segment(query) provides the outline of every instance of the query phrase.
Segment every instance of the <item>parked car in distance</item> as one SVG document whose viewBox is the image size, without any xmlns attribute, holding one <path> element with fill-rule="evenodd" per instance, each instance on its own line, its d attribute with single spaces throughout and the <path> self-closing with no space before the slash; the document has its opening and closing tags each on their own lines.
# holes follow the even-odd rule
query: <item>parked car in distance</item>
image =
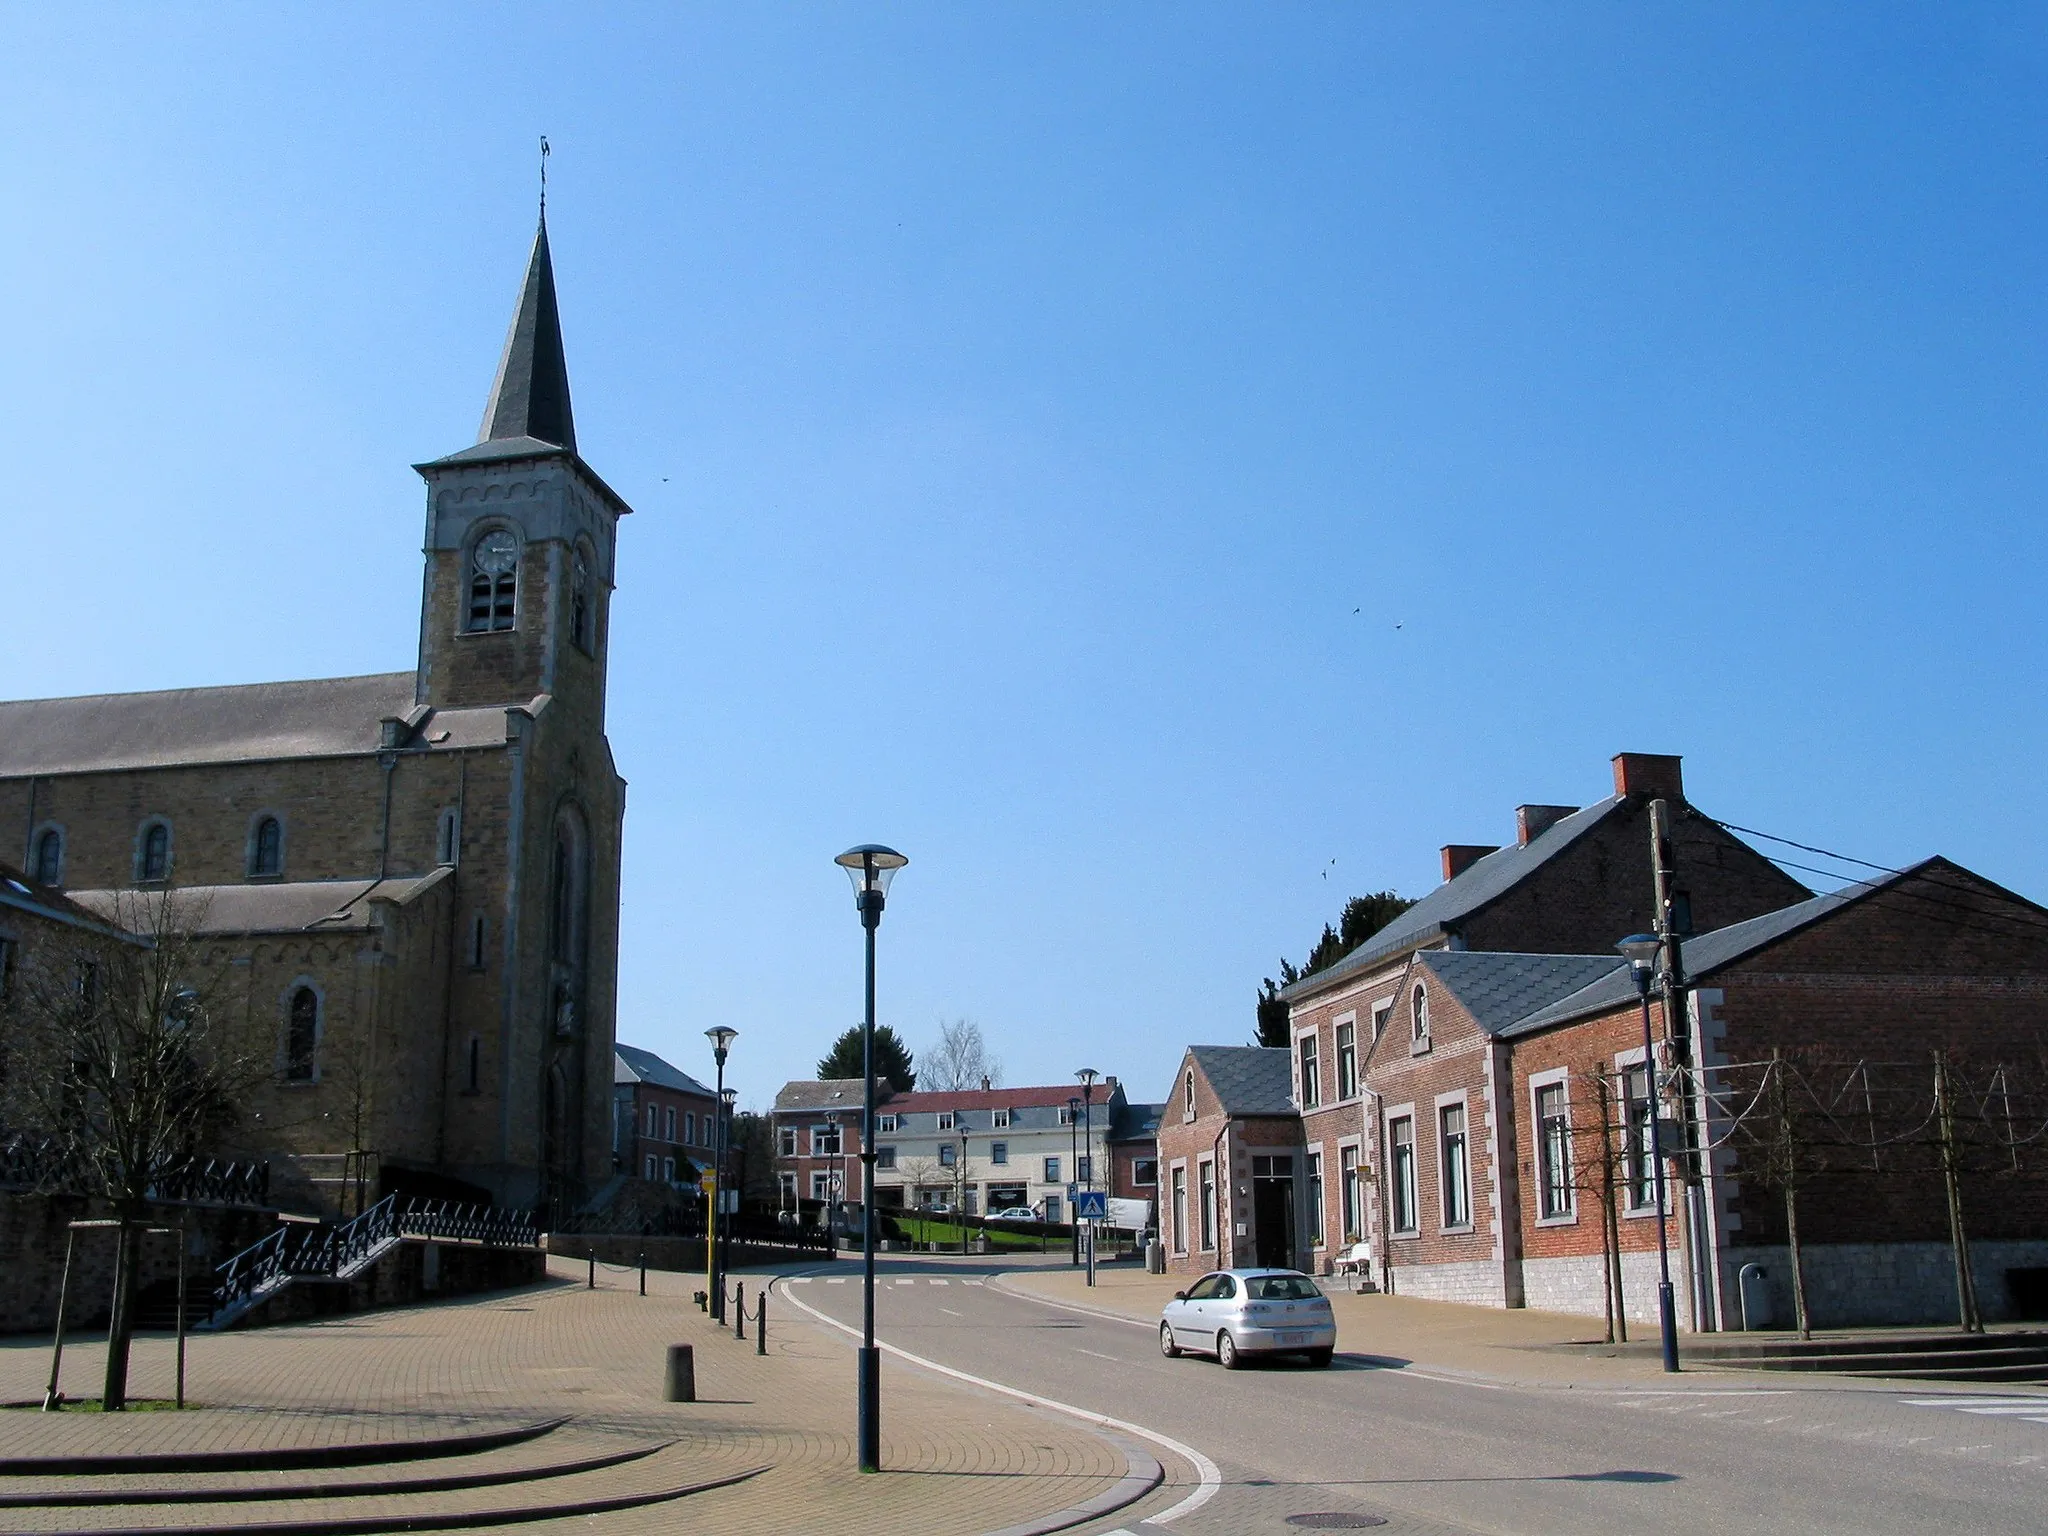
<svg viewBox="0 0 2048 1536">
<path fill-rule="evenodd" d="M 1039 1215 L 1033 1208 L 1026 1206 L 1013 1206 L 991 1211 L 988 1220 L 1032 1222 L 1039 1220 Z"/>
<path fill-rule="evenodd" d="M 1160 1352 L 1171 1359 L 1189 1351 L 1213 1354 L 1225 1369 L 1238 1369 L 1246 1355 L 1301 1354 L 1316 1368 L 1330 1365 L 1337 1336 L 1330 1303 L 1308 1276 L 1293 1270 L 1250 1268 L 1210 1272 L 1179 1293 L 1163 1309 L 1159 1332 Z"/>
</svg>

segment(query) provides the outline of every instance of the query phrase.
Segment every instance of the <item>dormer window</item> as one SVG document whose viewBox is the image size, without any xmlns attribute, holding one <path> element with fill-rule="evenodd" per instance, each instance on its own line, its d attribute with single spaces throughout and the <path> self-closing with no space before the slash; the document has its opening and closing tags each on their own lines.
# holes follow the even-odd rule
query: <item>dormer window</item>
<svg viewBox="0 0 2048 1536">
<path fill-rule="evenodd" d="M 472 550 L 466 629 L 471 632 L 510 631 L 514 626 L 520 545 L 516 534 L 503 527 L 488 531 L 478 539 Z"/>
<path fill-rule="evenodd" d="M 276 816 L 265 815 L 259 818 L 252 829 L 247 873 L 253 878 L 273 878 L 282 874 L 282 823 Z"/>
<path fill-rule="evenodd" d="M 587 653 L 593 651 L 589 569 L 589 561 L 583 548 L 579 546 L 572 551 L 570 563 L 570 636 L 577 648 Z"/>
<path fill-rule="evenodd" d="M 161 820 L 153 820 L 144 824 L 138 837 L 136 861 L 136 880 L 142 883 L 162 883 L 168 879 L 171 859 L 171 834 L 168 822 Z"/>
</svg>

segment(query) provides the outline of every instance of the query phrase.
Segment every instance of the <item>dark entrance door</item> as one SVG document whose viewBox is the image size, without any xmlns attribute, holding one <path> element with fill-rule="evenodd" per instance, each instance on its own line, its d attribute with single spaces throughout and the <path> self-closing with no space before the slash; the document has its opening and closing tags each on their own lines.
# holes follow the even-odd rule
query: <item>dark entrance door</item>
<svg viewBox="0 0 2048 1536">
<path fill-rule="evenodd" d="M 1295 1253 L 1295 1222 L 1292 1157 L 1288 1156 L 1256 1156 L 1253 1160 L 1253 1202 L 1255 1263 L 1260 1267 L 1293 1268 Z"/>
</svg>

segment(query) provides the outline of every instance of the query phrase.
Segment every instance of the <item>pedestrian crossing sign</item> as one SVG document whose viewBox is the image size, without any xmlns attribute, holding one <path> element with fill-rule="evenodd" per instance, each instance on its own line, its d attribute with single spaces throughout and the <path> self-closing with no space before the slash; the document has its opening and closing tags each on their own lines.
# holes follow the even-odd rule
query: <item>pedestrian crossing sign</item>
<svg viewBox="0 0 2048 1536">
<path fill-rule="evenodd" d="M 1075 1195 L 1074 1200 L 1076 1220 L 1101 1220 L 1107 1217 L 1107 1194 L 1102 1191 L 1083 1190 Z"/>
</svg>

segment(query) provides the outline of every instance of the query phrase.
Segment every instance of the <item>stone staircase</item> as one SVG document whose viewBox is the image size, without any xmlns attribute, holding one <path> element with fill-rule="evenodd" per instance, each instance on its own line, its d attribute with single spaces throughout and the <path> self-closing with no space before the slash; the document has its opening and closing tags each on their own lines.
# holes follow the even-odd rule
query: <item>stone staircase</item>
<svg viewBox="0 0 2048 1536">
<path fill-rule="evenodd" d="M 1924 1333 L 1863 1334 L 1802 1340 L 1786 1336 L 1688 1339 L 1683 1352 L 1687 1363 L 1707 1368 L 1825 1372 L 1865 1377 L 1966 1382 L 2048 1382 L 2048 1332 L 2001 1331 L 1975 1334 L 1937 1330 Z"/>
<path fill-rule="evenodd" d="M 47 1445 L 0 1461 L 0 1527 L 77 1536 L 128 1536 L 131 1532 L 184 1533 L 260 1529 L 267 1533 L 358 1533 L 460 1529 L 599 1515 L 666 1502 L 753 1477 L 763 1468 L 709 1472 L 673 1441 L 584 1427 L 560 1419 L 507 1426 L 450 1426 L 411 1438 L 180 1449 L 164 1446 Z"/>
</svg>

